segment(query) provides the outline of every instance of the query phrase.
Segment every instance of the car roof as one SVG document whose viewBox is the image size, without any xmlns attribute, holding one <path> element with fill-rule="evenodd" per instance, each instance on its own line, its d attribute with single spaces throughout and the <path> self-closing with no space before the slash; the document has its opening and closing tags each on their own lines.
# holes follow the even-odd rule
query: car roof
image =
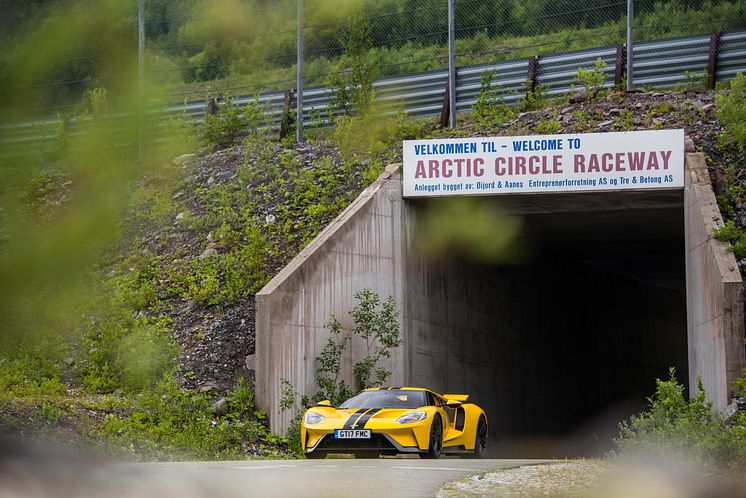
<svg viewBox="0 0 746 498">
<path fill-rule="evenodd" d="M 404 387 L 380 387 L 366 388 L 365 391 L 390 390 L 403 390 L 422 391 L 429 392 L 438 396 L 440 395 L 431 390 L 424 388 L 402 386 Z"/>
</svg>

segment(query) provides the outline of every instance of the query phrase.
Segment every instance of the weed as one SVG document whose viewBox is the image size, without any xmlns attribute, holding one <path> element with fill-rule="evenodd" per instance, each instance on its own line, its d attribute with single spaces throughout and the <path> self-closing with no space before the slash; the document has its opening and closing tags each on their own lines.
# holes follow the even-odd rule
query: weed
<svg viewBox="0 0 746 498">
<path fill-rule="evenodd" d="M 723 226 L 713 229 L 713 238 L 726 244 L 729 250 L 739 259 L 746 258 L 746 232 L 740 227 L 735 224 L 733 220 L 728 220 Z"/>
<path fill-rule="evenodd" d="M 562 132 L 562 126 L 558 119 L 559 115 L 557 110 L 555 109 L 550 116 L 541 119 L 537 124 L 535 130 L 537 133 L 544 134 L 557 134 Z"/>
<path fill-rule="evenodd" d="M 590 129 L 591 125 L 591 120 L 586 112 L 581 110 L 577 110 L 572 113 L 575 122 L 575 126 L 578 131 L 586 131 Z"/>
<path fill-rule="evenodd" d="M 625 109 L 620 112 L 616 119 L 616 128 L 622 131 L 630 131 L 634 130 L 635 126 L 635 117 L 634 112 L 629 109 Z"/>
<path fill-rule="evenodd" d="M 531 84 L 528 80 L 525 84 L 526 88 L 526 95 L 519 107 L 521 111 L 530 111 L 542 109 L 548 104 L 547 86 L 544 84 L 538 84 L 531 90 Z"/>
<path fill-rule="evenodd" d="M 606 64 L 599 58 L 597 58 L 593 69 L 579 68 L 576 76 L 573 82 L 583 86 L 585 92 L 589 100 L 593 100 L 598 97 L 606 79 Z"/>
</svg>

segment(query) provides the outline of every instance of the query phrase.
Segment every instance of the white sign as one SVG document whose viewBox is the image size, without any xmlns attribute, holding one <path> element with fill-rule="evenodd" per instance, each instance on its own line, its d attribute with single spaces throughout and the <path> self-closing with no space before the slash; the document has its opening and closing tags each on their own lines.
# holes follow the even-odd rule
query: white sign
<svg viewBox="0 0 746 498">
<path fill-rule="evenodd" d="M 662 188 L 680 188 L 684 186 L 684 130 L 663 130 L 583 134 L 522 136 L 403 141 L 403 184 L 405 197 L 426 197 L 452 195 L 474 195 L 545 192 L 592 191 Z"/>
</svg>

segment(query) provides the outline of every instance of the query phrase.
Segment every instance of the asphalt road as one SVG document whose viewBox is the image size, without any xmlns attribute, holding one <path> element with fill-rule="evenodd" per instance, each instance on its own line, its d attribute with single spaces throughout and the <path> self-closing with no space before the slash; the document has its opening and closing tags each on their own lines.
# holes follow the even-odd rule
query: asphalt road
<svg viewBox="0 0 746 498">
<path fill-rule="evenodd" d="M 69 450 L 49 446 L 30 447 L 14 444 L 0 444 L 0 498 L 72 497 L 79 498 L 166 498 L 295 497 L 432 497 L 445 483 L 465 476 L 479 474 L 489 470 L 542 462 L 546 460 L 472 460 L 453 458 L 442 458 L 438 460 L 422 460 L 416 457 L 405 457 L 374 459 L 339 458 L 320 460 L 256 460 L 221 462 L 118 463 Z"/>
<path fill-rule="evenodd" d="M 468 460 L 454 459 L 426 460 L 402 458 L 388 458 L 375 460 L 331 459 L 316 461 L 253 461 L 132 464 L 120 467 L 126 482 L 137 483 L 137 488 L 145 484 L 146 496 L 158 496 L 157 489 L 168 489 L 171 496 L 190 497 L 286 497 L 290 496 L 317 497 L 368 497 L 375 496 L 398 497 L 432 497 L 442 485 L 453 480 L 500 467 L 505 468 L 540 462 L 536 460 Z"/>
</svg>

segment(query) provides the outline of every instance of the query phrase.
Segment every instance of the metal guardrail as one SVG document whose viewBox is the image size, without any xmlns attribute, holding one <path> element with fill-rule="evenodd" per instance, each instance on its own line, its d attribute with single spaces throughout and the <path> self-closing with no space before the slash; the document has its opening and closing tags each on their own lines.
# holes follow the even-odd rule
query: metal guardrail
<svg viewBox="0 0 746 498">
<path fill-rule="evenodd" d="M 702 76 L 707 68 L 711 52 L 711 34 L 634 44 L 634 81 L 636 87 L 651 88 L 675 87 L 690 84 L 694 74 Z M 403 112 L 412 117 L 427 117 L 441 114 L 449 72 L 442 70 L 401 77 L 381 80 L 374 83 L 376 105 L 384 113 Z M 529 57 L 495 64 L 470 66 L 459 68 L 456 82 L 456 109 L 461 112 L 470 110 L 480 94 L 482 76 L 486 71 L 494 73 L 492 82 L 495 93 L 508 105 L 523 99 L 529 74 Z M 547 95 L 555 97 L 570 92 L 579 68 L 593 69 L 598 58 L 606 63 L 606 87 L 613 85 L 617 47 L 605 47 L 549 56 L 540 59 L 536 79 L 544 88 Z M 59 120 L 52 119 L 25 124 L 0 126 L 0 150 L 4 156 L 19 153 L 33 144 L 55 138 L 51 131 L 59 124 Z M 746 71 L 746 31 L 724 32 L 720 38 L 717 65 L 717 81 L 729 81 L 739 72 Z M 341 113 L 332 106 L 332 93 L 327 87 L 305 88 L 303 94 L 304 110 L 303 115 L 304 127 L 322 126 L 329 123 L 329 117 Z M 265 108 L 271 128 L 278 128 L 284 102 L 284 93 L 266 93 L 258 96 L 247 96 L 235 99 L 236 104 L 245 104 L 256 97 Z M 154 111 L 162 120 L 184 115 L 198 123 L 203 121 L 206 110 L 205 101 L 195 101 Z M 73 120 L 71 133 L 75 133 Z"/>
</svg>

